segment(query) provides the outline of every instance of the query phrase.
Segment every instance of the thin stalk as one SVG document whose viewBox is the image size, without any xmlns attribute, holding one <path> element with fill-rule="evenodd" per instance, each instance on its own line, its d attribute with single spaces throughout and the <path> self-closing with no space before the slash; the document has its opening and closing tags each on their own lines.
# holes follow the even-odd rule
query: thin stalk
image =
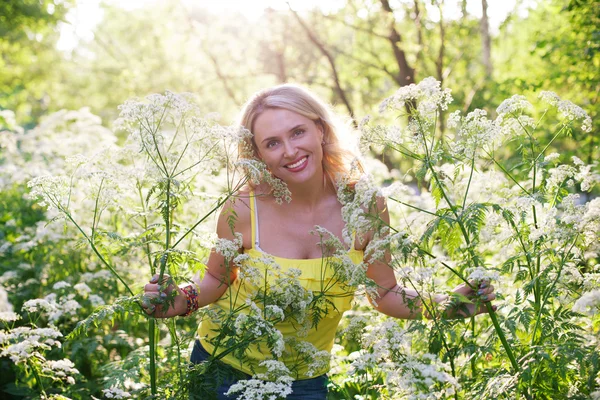
<svg viewBox="0 0 600 400">
<path fill-rule="evenodd" d="M 44 388 L 43 383 L 40 376 L 39 375 L 36 367 L 30 359 L 28 362 L 30 365 L 34 375 L 36 381 L 44 398 L 48 398 Z"/>
<path fill-rule="evenodd" d="M 199 225 L 211 215 L 216 211 L 233 195 L 232 193 L 228 193 L 224 198 L 219 200 L 216 205 L 215 207 L 214 207 L 205 215 L 199 220 L 189 229 L 174 243 L 172 247 L 174 248 L 190 233 Z"/>
<path fill-rule="evenodd" d="M 173 175 L 171 176 L 174 178 L 193 168 L 201 163 L 211 154 L 211 150 L 216 147 L 218 142 L 215 142 L 215 143 L 211 148 L 206 151 L 205 155 L 201 158 L 195 163 L 181 170 Z"/>
<path fill-rule="evenodd" d="M 409 204 L 401 201 L 397 199 L 392 197 L 387 197 L 391 200 L 408 207 L 419 211 L 433 216 L 439 217 L 439 215 L 437 214 L 423 209 Z M 454 219 L 451 220 L 455 221 Z"/>
<path fill-rule="evenodd" d="M 184 377 L 183 376 L 183 369 L 181 363 L 182 358 L 181 355 L 181 345 L 178 336 L 176 328 L 176 323 L 174 319 L 170 319 L 169 322 L 169 330 L 172 337 L 176 345 L 177 357 L 177 369 L 179 377 L 180 382 L 183 382 Z"/>
<path fill-rule="evenodd" d="M 512 367 L 516 372 L 520 372 L 520 368 L 512 352 L 512 350 L 498 322 L 497 317 L 490 303 L 488 302 L 485 304 L 491 320 L 511 362 Z M 460 218 L 457 213 L 454 207 L 447 196 L 445 191 L 439 180 L 435 171 L 427 158 L 427 165 L 441 190 L 442 194 L 446 200 L 446 201 L 455 215 L 460 228 L 469 249 L 468 251 L 471 255 L 471 261 L 475 260 L 473 251 L 470 247 L 470 242 L 468 234 L 465 229 Z M 456 274 L 464 280 L 465 280 L 460 274 Z M 449 269 L 456 273 L 452 268 Z M 467 284 L 472 287 L 470 283 Z"/>
<path fill-rule="evenodd" d="M 171 192 L 170 193 L 171 185 L 171 178 L 167 176 L 166 199 L 166 211 L 164 214 L 166 230 L 165 247 L 165 253 L 162 258 L 161 263 L 158 282 L 162 286 L 163 279 L 169 256 L 168 251 L 170 247 L 171 231 L 171 212 L 170 208 Z M 154 318 L 149 318 L 149 325 L 150 349 L 150 370 L 151 392 L 153 396 L 157 396 L 156 373 L 156 343 L 152 338 L 154 338 L 156 334 L 156 327 L 154 322 Z"/>
<path fill-rule="evenodd" d="M 137 187 L 140 200 L 142 208 L 143 216 L 143 227 L 145 232 L 148 228 L 148 223 L 146 215 L 146 208 L 145 203 L 142 192 L 141 184 L 138 181 Z M 150 267 L 151 275 L 155 274 L 154 264 L 151 259 L 151 254 L 149 242 L 145 244 L 146 250 L 146 254 L 148 263 Z"/>
<path fill-rule="evenodd" d="M 148 320 L 149 337 L 150 363 L 149 368 L 150 366 L 150 378 L 151 392 L 153 396 L 157 396 L 157 388 L 156 365 L 156 342 L 155 338 L 156 332 L 156 325 L 155 318 L 151 317 Z"/>
<path fill-rule="evenodd" d="M 484 149 L 483 150 L 490 158 L 505 174 L 510 180 L 514 183 L 525 193 L 530 196 L 531 196 L 531 194 L 527 189 L 523 188 L 519 182 L 512 176 L 512 174 L 503 167 L 489 152 Z"/>
<path fill-rule="evenodd" d="M 132 297 L 136 295 L 134 293 L 131 289 L 127 284 L 116 271 L 105 259 L 96 247 L 93 241 L 83 230 L 72 217 L 67 211 L 61 208 L 61 210 L 67 217 L 75 226 L 88 242 L 94 252 L 99 258 L 100 260 L 110 271 L 125 287 L 126 289 Z"/>
<path fill-rule="evenodd" d="M 476 365 L 476 361 L 474 355 L 472 356 L 470 360 L 470 364 L 471 368 L 472 378 L 474 378 L 477 376 Z M 471 319 L 471 327 L 472 337 L 474 338 L 476 337 L 475 330 L 476 332 L 475 319 L 473 315 L 470 319 Z"/>
<path fill-rule="evenodd" d="M 544 148 L 538 155 L 535 159 L 534 162 L 535 164 L 537 161 L 544 153 L 553 142 L 562 132 L 565 128 L 565 125 L 563 125 L 563 126 L 553 137 Z"/>
<path fill-rule="evenodd" d="M 462 211 L 461 216 L 463 214 L 466 208 L 466 204 L 469 190 L 470 190 L 470 183 L 471 185 L 474 170 L 475 158 L 475 152 L 473 152 L 473 157 L 471 161 L 471 167 L 470 174 L 467 186 L 464 194 L 462 206 Z"/>
<path fill-rule="evenodd" d="M 560 267 L 552 284 L 550 288 L 546 292 L 536 316 L 536 323 L 535 323 L 532 335 L 531 346 L 535 345 L 535 337 L 540 323 L 542 310 L 549 298 L 552 291 L 560 278 L 565 262 L 564 254 L 561 261 Z M 579 234 L 577 234 L 574 240 L 569 249 L 566 253 L 568 254 L 572 249 L 577 241 Z"/>
</svg>

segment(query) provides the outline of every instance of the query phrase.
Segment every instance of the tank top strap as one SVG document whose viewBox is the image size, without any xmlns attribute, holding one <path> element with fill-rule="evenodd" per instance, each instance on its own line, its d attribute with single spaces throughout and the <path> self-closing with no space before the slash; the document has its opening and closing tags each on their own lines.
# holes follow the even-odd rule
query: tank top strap
<svg viewBox="0 0 600 400">
<path fill-rule="evenodd" d="M 257 208 L 256 205 L 256 198 L 255 194 L 252 189 L 249 194 L 250 198 L 250 213 L 251 227 L 251 231 L 252 249 L 259 249 L 259 237 Z"/>
</svg>

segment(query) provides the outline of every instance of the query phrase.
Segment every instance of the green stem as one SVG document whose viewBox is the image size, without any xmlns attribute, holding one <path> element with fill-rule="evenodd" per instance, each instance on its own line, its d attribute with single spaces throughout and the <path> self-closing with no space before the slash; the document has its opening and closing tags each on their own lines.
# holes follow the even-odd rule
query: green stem
<svg viewBox="0 0 600 400">
<path fill-rule="evenodd" d="M 508 357 L 515 372 L 520 373 L 521 371 L 519 366 L 513 354 L 512 349 L 507 341 L 505 336 L 501 328 L 494 310 L 493 311 L 492 305 L 487 301 L 485 304 L 491 320 L 494 326 L 496 332 L 503 346 L 506 351 Z"/>
<path fill-rule="evenodd" d="M 471 357 L 470 364 L 471 368 L 472 378 L 475 379 L 477 375 L 476 366 L 475 354 Z M 475 338 L 476 336 L 476 332 L 475 319 L 473 315 L 471 318 L 471 327 L 472 337 Z"/>
<path fill-rule="evenodd" d="M 486 302 L 486 307 L 495 329 L 511 362 L 513 368 L 515 372 L 520 372 L 520 368 L 514 356 L 511 348 L 498 322 L 497 317 L 490 303 Z M 443 195 L 451 209 L 455 215 L 460 228 L 468 247 L 468 250 L 471 256 L 471 261 L 474 263 L 475 259 L 473 251 L 470 247 L 470 240 L 461 220 L 456 211 L 455 208 L 449 200 L 443 187 L 440 183 L 434 169 L 429 162 L 429 157 L 426 164 L 432 173 L 434 178 L 438 184 Z M 463 277 L 447 265 L 444 265 L 454 272 L 464 281 L 466 281 Z M 466 282 L 471 286 L 470 283 Z"/>
<path fill-rule="evenodd" d="M 535 159 L 534 162 L 535 164 L 538 160 L 544 153 L 553 142 L 562 132 L 565 128 L 564 124 L 563 126 L 553 137 L 544 148 L 538 155 Z"/>
<path fill-rule="evenodd" d="M 156 343 L 155 339 L 156 331 L 155 318 L 150 317 L 148 321 L 149 335 L 149 341 L 150 373 L 150 378 L 151 392 L 153 396 L 157 396 L 157 390 L 156 367 Z"/>
<path fill-rule="evenodd" d="M 40 377 L 35 364 L 30 359 L 28 362 L 30 365 L 34 375 L 36 382 L 40 389 L 40 391 L 44 398 L 48 398 L 44 388 L 43 383 Z"/>
<path fill-rule="evenodd" d="M 433 216 L 439 217 L 439 215 L 437 214 L 423 209 L 409 204 L 401 201 L 392 197 L 387 197 L 391 200 L 408 207 L 419 211 Z"/>
<path fill-rule="evenodd" d="M 553 282 L 550 288 L 546 292 L 542 300 L 539 310 L 537 310 L 536 320 L 532 334 L 531 345 L 532 347 L 535 343 L 535 338 L 541 319 L 541 315 L 543 308 L 548 300 L 550 296 L 552 291 L 560 278 L 563 268 L 565 264 L 565 256 L 563 255 L 559 269 Z M 576 243 L 579 236 L 579 234 L 577 234 L 571 246 L 565 254 L 569 254 Z"/>
<path fill-rule="evenodd" d="M 67 211 L 61 208 L 61 210 L 67 217 L 75 226 L 88 242 L 95 254 L 99 257 L 100 261 L 104 264 L 117 279 L 124 285 L 126 289 L 132 297 L 135 296 L 134 292 L 130 288 L 116 271 L 106 260 L 100 253 L 93 242 L 93 240 L 88 236 Z"/>
<path fill-rule="evenodd" d="M 163 283 L 163 279 L 169 256 L 168 251 L 170 247 L 171 229 L 171 216 L 170 203 L 171 195 L 170 191 L 171 187 L 171 178 L 167 176 L 166 199 L 166 212 L 163 213 L 165 221 L 166 232 L 165 245 L 165 252 L 161 258 L 161 262 L 158 281 L 161 286 Z M 156 343 L 154 339 L 156 334 L 156 327 L 154 323 L 149 323 L 150 351 L 150 369 L 151 391 L 153 396 L 157 396 L 156 373 Z M 155 318 L 151 318 L 150 321 L 153 322 Z"/>
<path fill-rule="evenodd" d="M 205 215 L 199 220 L 184 234 L 174 243 L 172 247 L 174 248 L 189 234 L 199 225 L 205 220 L 222 206 L 233 194 L 234 193 L 228 193 L 226 196 L 218 201 L 216 206 L 214 207 Z"/>
<path fill-rule="evenodd" d="M 473 157 L 471 161 L 471 167 L 470 174 L 467 187 L 466 187 L 464 195 L 463 200 L 462 206 L 463 210 L 461 214 L 465 212 L 468 194 L 472 180 L 474 170 L 475 158 L 475 152 L 473 152 Z"/>
<path fill-rule="evenodd" d="M 483 151 L 487 154 L 490 158 L 504 173 L 510 180 L 514 183 L 525 193 L 531 197 L 531 193 L 520 185 L 520 184 L 512 175 L 512 174 L 503 167 L 489 152 L 484 149 Z"/>
</svg>

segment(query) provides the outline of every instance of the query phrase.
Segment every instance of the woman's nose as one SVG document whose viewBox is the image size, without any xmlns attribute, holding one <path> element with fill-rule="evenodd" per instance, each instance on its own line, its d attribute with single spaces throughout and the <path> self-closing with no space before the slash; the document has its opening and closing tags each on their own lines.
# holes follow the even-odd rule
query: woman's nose
<svg viewBox="0 0 600 400">
<path fill-rule="evenodd" d="M 296 155 L 297 151 L 296 147 L 289 141 L 284 141 L 284 156 L 288 158 L 292 158 Z"/>
</svg>

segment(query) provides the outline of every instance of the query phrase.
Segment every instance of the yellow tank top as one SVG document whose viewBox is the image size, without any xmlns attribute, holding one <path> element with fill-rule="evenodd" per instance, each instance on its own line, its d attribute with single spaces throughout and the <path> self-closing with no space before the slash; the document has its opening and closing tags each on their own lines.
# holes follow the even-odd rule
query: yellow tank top
<svg viewBox="0 0 600 400">
<path fill-rule="evenodd" d="M 326 300 L 327 312 L 319 322 L 301 334 L 299 330 L 299 323 L 292 318 L 288 318 L 274 325 L 285 338 L 312 343 L 318 351 L 330 352 L 334 344 L 335 334 L 343 313 L 350 309 L 355 289 L 336 280 L 334 269 L 329 262 L 337 259 L 327 257 L 315 259 L 289 259 L 266 254 L 259 247 L 255 198 L 251 192 L 250 204 L 252 239 L 253 247 L 244 251 L 249 257 L 241 266 L 240 271 L 244 269 L 244 263 L 250 264 L 262 272 L 262 282 L 258 284 L 247 279 L 236 279 L 221 298 L 210 306 L 206 315 L 199 327 L 198 334 L 202 345 L 209 353 L 217 355 L 224 351 L 226 346 L 215 350 L 215 346 L 212 342 L 222 326 L 218 315 L 227 315 L 234 309 L 244 305 L 266 281 L 270 285 L 277 279 L 276 275 L 266 273 L 265 269 L 272 268 L 259 259 L 269 258 L 279 266 L 282 275 L 294 268 L 302 272 L 297 279 L 305 290 Z M 231 352 L 220 359 L 227 364 L 250 375 L 265 372 L 266 368 L 259 366 L 261 361 L 274 358 L 267 346 L 266 340 L 257 336 L 257 342 L 250 345 L 245 351 L 242 360 Z M 288 366 L 295 365 L 295 379 L 301 380 L 324 374 L 330 369 L 328 363 L 317 369 L 308 365 L 298 365 L 299 355 L 293 347 L 286 346 L 281 356 L 277 358 Z M 347 254 L 353 264 L 359 264 L 363 261 L 364 251 L 354 249 L 354 240 L 351 248 Z M 237 312 L 248 314 L 248 308 Z"/>
</svg>

